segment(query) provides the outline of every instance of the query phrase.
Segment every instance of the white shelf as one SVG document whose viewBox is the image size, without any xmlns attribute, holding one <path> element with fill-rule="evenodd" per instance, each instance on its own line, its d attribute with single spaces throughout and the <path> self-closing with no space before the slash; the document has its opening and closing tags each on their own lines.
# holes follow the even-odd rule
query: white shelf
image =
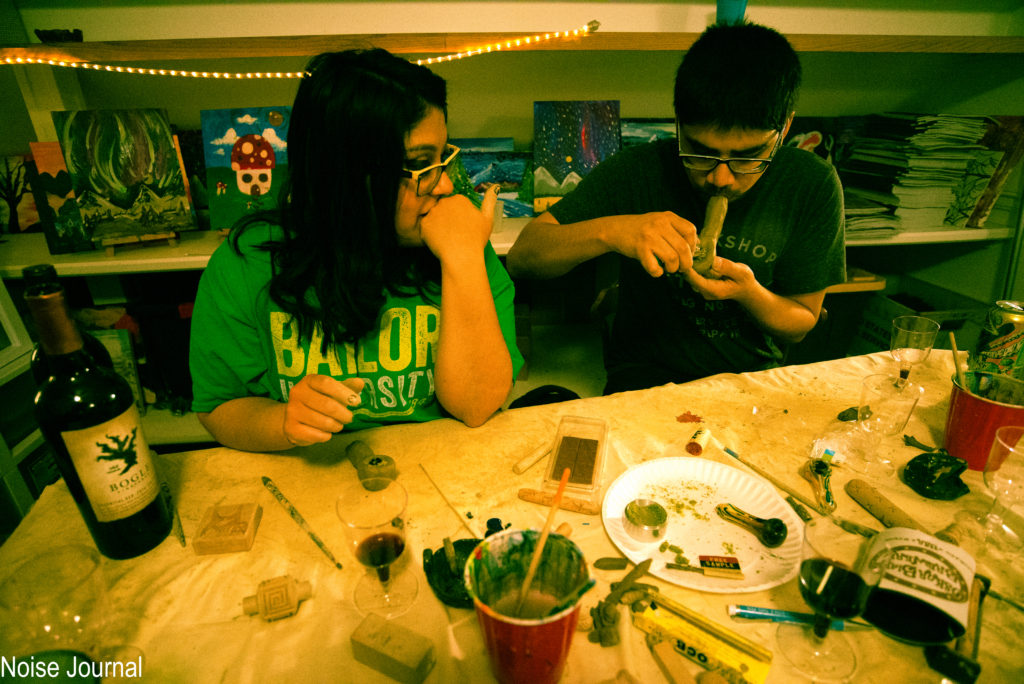
<svg viewBox="0 0 1024 684">
<path fill-rule="evenodd" d="M 136 243 L 118 247 L 113 256 L 108 256 L 104 250 L 97 250 L 67 254 L 51 255 L 42 233 L 7 235 L 3 237 L 4 243 L 0 245 L 0 278 L 21 278 L 23 267 L 44 263 L 52 263 L 60 276 L 76 276 L 199 270 L 205 268 L 210 256 L 224 238 L 216 231 L 198 230 L 181 233 L 177 245 L 171 246 L 162 241 L 158 243 Z"/>
<path fill-rule="evenodd" d="M 206 230 L 181 232 L 177 245 L 171 246 L 162 241 L 151 243 L 135 243 L 118 247 L 111 257 L 103 250 L 51 255 L 43 234 L 37 233 L 6 235 L 0 238 L 0 278 L 22 278 L 22 268 L 43 263 L 52 263 L 60 276 L 79 276 L 202 270 L 224 238 L 219 232 Z M 502 218 L 492 234 L 491 242 L 499 256 L 504 256 L 529 219 Z"/>
<path fill-rule="evenodd" d="M 847 238 L 846 243 L 847 247 L 854 246 L 877 246 L 969 242 L 1012 239 L 1014 233 L 1013 229 L 1007 228 L 976 228 L 972 229 L 941 230 L 912 232 L 902 232 L 893 237 L 881 238 Z"/>
</svg>

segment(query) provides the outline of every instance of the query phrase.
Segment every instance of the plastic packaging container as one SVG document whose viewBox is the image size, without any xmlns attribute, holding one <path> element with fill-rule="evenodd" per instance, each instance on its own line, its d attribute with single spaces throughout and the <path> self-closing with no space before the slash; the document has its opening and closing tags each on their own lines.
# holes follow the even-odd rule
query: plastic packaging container
<svg viewBox="0 0 1024 684">
<path fill-rule="evenodd" d="M 564 469 L 570 467 L 570 475 L 564 494 L 592 501 L 597 500 L 601 487 L 601 475 L 604 463 L 607 425 L 603 420 L 583 417 L 565 416 L 561 419 L 550 454 L 543 487 L 545 491 L 556 492 Z"/>
</svg>

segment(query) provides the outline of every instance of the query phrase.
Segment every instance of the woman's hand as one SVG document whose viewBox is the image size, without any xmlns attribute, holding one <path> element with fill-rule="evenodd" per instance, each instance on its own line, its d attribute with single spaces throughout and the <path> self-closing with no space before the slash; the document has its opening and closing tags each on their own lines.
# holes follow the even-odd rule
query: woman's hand
<svg viewBox="0 0 1024 684">
<path fill-rule="evenodd" d="M 457 194 L 442 198 L 421 220 L 421 236 L 428 249 L 442 262 L 458 262 L 465 256 L 480 256 L 491 235 L 494 212 L 497 200 L 498 186 L 494 184 L 484 193 L 481 208 L 477 209 L 467 197 Z"/>
<path fill-rule="evenodd" d="M 327 441 L 354 419 L 350 408 L 361 404 L 360 394 L 366 382 L 360 378 L 350 378 L 340 382 L 327 375 L 306 375 L 290 390 L 285 412 L 283 429 L 286 439 L 295 446 L 304 446 Z"/>
</svg>

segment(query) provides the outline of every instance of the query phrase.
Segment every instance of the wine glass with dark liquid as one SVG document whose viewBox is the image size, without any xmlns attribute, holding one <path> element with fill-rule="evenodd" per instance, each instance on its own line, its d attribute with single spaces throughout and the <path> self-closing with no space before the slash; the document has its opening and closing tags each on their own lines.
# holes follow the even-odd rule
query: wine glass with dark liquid
<svg viewBox="0 0 1024 684">
<path fill-rule="evenodd" d="M 936 321 L 925 317 L 908 315 L 895 317 L 892 322 L 891 341 L 890 348 L 891 354 L 898 364 L 900 381 L 905 382 L 909 377 L 913 365 L 925 361 L 933 346 L 940 327 Z"/>
<path fill-rule="evenodd" d="M 413 605 L 418 592 L 418 583 L 415 576 L 410 573 L 395 572 L 394 564 L 402 555 L 406 547 L 405 514 L 408 498 L 406 490 L 395 480 L 382 478 L 347 481 L 336 502 L 337 513 L 343 524 L 354 556 L 369 571 L 358 581 L 353 594 L 354 603 L 361 614 L 374 613 L 386 619 L 403 614 Z"/>
<path fill-rule="evenodd" d="M 887 563 L 887 555 L 871 545 L 871 541 L 850 535 L 840 528 L 828 517 L 805 523 L 803 556 L 798 577 L 801 596 L 816 615 L 812 624 L 780 624 L 777 633 L 779 649 L 798 670 L 815 681 L 843 681 L 853 676 L 857 667 L 856 653 L 847 636 L 832 629 L 832 620 L 848 620 L 861 616 L 871 592 L 881 579 Z"/>
</svg>

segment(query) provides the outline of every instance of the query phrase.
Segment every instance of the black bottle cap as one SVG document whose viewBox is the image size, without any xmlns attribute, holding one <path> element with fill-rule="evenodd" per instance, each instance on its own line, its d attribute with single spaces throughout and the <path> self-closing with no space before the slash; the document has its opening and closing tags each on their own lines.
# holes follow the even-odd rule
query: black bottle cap
<svg viewBox="0 0 1024 684">
<path fill-rule="evenodd" d="M 26 295 L 33 296 L 51 293 L 59 290 L 61 286 L 57 276 L 56 268 L 51 264 L 40 264 L 29 266 L 22 269 L 23 281 Z"/>
</svg>

